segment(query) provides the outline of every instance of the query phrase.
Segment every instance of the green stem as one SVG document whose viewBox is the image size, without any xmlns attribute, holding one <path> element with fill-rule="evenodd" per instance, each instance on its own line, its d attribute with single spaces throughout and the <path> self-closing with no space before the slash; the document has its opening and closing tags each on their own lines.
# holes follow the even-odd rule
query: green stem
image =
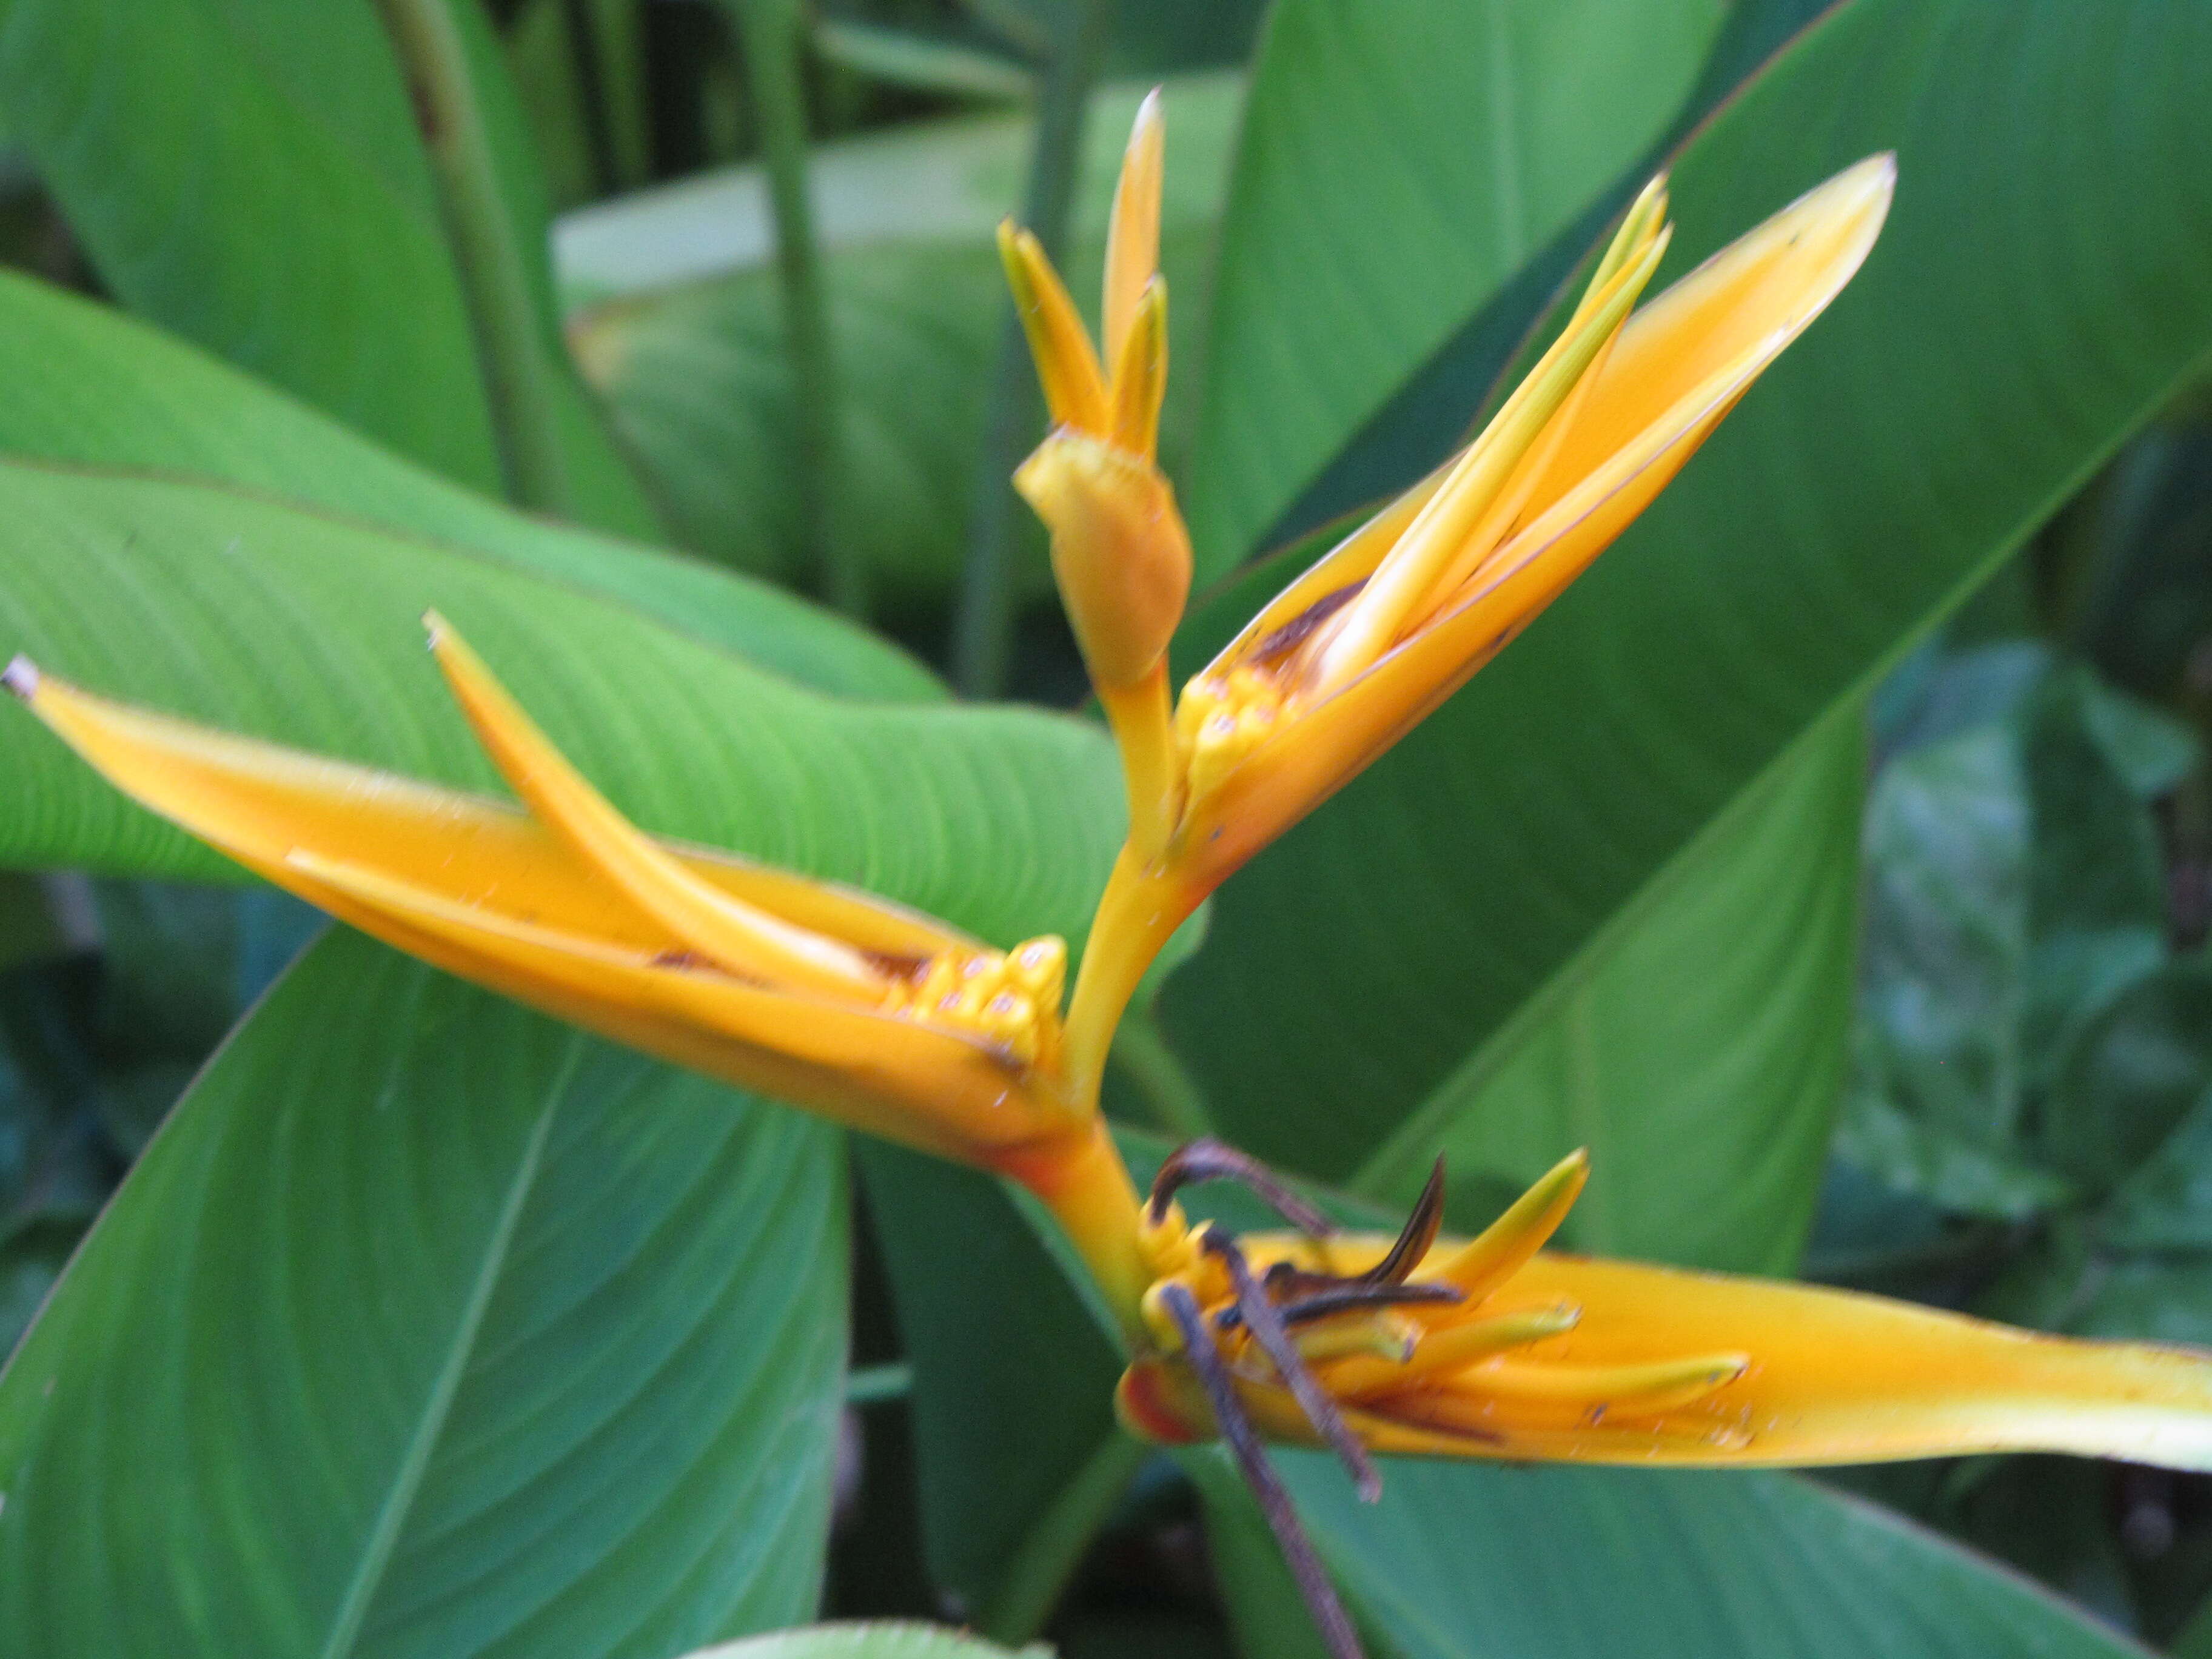
<svg viewBox="0 0 2212 1659">
<path fill-rule="evenodd" d="M 1039 431 L 1042 409 L 1019 320 L 1010 302 L 1003 317 L 994 367 L 952 647 L 953 678 L 957 689 L 970 697 L 996 696 L 1005 687 L 1016 617 L 1011 578 L 1017 503 L 1010 477 Z M 1064 252 L 1089 96 L 1103 52 L 1112 9 L 1107 0 L 1077 0 L 1068 6 L 1043 79 L 1022 217 L 1049 257 L 1058 263 Z"/>
<path fill-rule="evenodd" d="M 806 561 L 830 603 L 849 616 L 866 617 L 867 607 L 867 571 L 854 554 L 854 543 L 836 532 L 836 516 L 840 466 L 836 385 L 823 273 L 808 189 L 808 131 L 802 69 L 803 24 L 794 0 L 722 0 L 741 35 L 775 224 L 780 297 L 792 380 L 799 455 L 796 477 Z"/>
<path fill-rule="evenodd" d="M 449 0 L 376 0 L 407 81 L 438 190 L 441 210 L 470 319 L 508 495 L 520 506 L 572 517 L 574 502 L 556 404 L 556 368 L 532 289 L 520 234 L 501 196 L 487 127 L 470 72 L 467 49 Z"/>
<path fill-rule="evenodd" d="M 859 1407 L 902 1401 L 911 1394 L 915 1371 L 911 1364 L 894 1363 L 855 1369 L 848 1374 L 844 1397 L 848 1406 Z"/>
<path fill-rule="evenodd" d="M 1188 1140 L 1212 1133 L 1213 1127 L 1202 1091 L 1159 1029 L 1153 1008 L 1139 1002 L 1128 1008 L 1114 1037 L 1110 1054 L 1126 1078 L 1141 1091 L 1154 1121 L 1174 1136 Z"/>
<path fill-rule="evenodd" d="M 1117 1429 L 1097 1448 L 1035 1523 L 975 1626 L 980 1634 L 1008 1646 L 1026 1643 L 1039 1633 L 1102 1522 L 1141 1465 L 1149 1449 Z"/>
</svg>

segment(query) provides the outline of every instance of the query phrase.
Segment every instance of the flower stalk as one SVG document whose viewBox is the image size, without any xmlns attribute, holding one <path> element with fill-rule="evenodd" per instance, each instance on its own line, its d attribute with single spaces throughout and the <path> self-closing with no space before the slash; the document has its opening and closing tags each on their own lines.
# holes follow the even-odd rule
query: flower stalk
<svg viewBox="0 0 2212 1659">
<path fill-rule="evenodd" d="M 501 191 L 488 130 L 470 70 L 461 27 L 446 0 L 376 0 L 413 100 L 471 325 L 508 495 L 518 505 L 563 517 L 574 517 L 574 495 L 560 429 L 555 364 L 532 294 L 521 237 Z"/>
</svg>

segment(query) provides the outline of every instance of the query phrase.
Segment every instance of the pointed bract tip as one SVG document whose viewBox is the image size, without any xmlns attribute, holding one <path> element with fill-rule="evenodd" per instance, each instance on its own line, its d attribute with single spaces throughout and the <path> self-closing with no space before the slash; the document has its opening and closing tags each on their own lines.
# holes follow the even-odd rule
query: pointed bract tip
<svg viewBox="0 0 2212 1659">
<path fill-rule="evenodd" d="M 430 607 L 421 613 L 420 621 L 424 631 L 428 646 L 434 652 L 437 651 L 452 634 L 451 625 L 438 610 Z"/>
<path fill-rule="evenodd" d="M 36 697 L 41 681 L 40 671 L 27 655 L 17 653 L 9 663 L 4 670 L 0 672 L 0 683 L 4 683 L 7 690 L 26 703 Z"/>
<path fill-rule="evenodd" d="M 1808 193 L 1812 198 L 1825 198 L 1840 205 L 1848 204 L 1862 211 L 1871 210 L 1878 216 L 1885 214 L 1893 197 L 1898 174 L 1898 158 L 1894 150 L 1873 154 L 1844 169 Z"/>
</svg>

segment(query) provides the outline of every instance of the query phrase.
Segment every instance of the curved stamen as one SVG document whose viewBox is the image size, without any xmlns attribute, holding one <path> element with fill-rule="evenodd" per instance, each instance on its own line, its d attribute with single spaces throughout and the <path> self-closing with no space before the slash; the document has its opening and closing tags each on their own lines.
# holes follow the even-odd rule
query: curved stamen
<svg viewBox="0 0 2212 1659">
<path fill-rule="evenodd" d="M 1445 1165 L 1441 1153 L 1436 1160 L 1431 1174 L 1400 1235 L 1384 1258 L 1357 1278 L 1361 1284 L 1395 1285 L 1402 1283 L 1426 1256 L 1440 1229 L 1443 1217 Z"/>
<path fill-rule="evenodd" d="M 1328 1280 L 1319 1275 L 1297 1275 L 1300 1288 L 1312 1293 L 1291 1297 L 1273 1305 L 1286 1328 L 1343 1313 L 1425 1304 L 1456 1304 L 1465 1298 L 1456 1287 L 1439 1282 L 1406 1285 L 1376 1285 L 1346 1280 Z M 1216 1328 L 1225 1332 L 1240 1327 L 1244 1322 L 1240 1306 L 1230 1306 L 1215 1316 Z M 1279 1291 L 1285 1282 L 1271 1271 L 1263 1282 L 1267 1290 Z"/>
<path fill-rule="evenodd" d="M 1233 1378 L 1213 1343 L 1194 1297 L 1185 1285 L 1170 1281 L 1161 1287 L 1160 1300 L 1182 1335 L 1185 1355 L 1206 1394 L 1219 1430 L 1279 1544 L 1294 1579 L 1333 1659 L 1364 1659 L 1362 1648 L 1342 1604 L 1297 1516 L 1288 1493 L 1265 1455 L 1261 1438 L 1238 1397 Z"/>
<path fill-rule="evenodd" d="M 1183 1186 L 1214 1180 L 1233 1180 L 1243 1185 L 1309 1237 L 1325 1238 L 1334 1231 L 1334 1224 L 1325 1212 L 1297 1193 L 1279 1176 L 1254 1158 L 1210 1137 L 1201 1137 L 1181 1146 L 1163 1163 L 1152 1185 L 1146 1214 L 1149 1224 L 1157 1227 L 1166 1219 L 1168 1204 Z"/>
<path fill-rule="evenodd" d="M 1363 1501 L 1372 1503 L 1381 1497 L 1381 1480 L 1367 1454 L 1287 1332 L 1280 1314 L 1253 1273 L 1241 1250 L 1224 1233 L 1209 1224 L 1201 1234 L 1202 1247 L 1221 1260 L 1228 1271 L 1237 1301 L 1254 1340 L 1271 1361 L 1311 1425 L 1351 1473 Z"/>
</svg>

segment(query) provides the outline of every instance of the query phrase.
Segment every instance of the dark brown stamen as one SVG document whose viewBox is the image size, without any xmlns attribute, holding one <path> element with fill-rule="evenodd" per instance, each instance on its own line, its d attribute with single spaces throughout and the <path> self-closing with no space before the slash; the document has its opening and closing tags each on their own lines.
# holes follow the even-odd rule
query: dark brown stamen
<svg viewBox="0 0 2212 1659">
<path fill-rule="evenodd" d="M 1444 1160 L 1439 1154 L 1429 1178 L 1401 1232 L 1385 1257 L 1359 1277 L 1362 1283 L 1388 1285 L 1401 1284 L 1428 1254 L 1441 1227 L 1444 1187 Z"/>
<path fill-rule="evenodd" d="M 1302 1297 L 1283 1301 L 1276 1309 L 1285 1328 L 1346 1312 L 1405 1305 L 1460 1302 L 1464 1295 L 1456 1287 L 1438 1282 L 1412 1285 L 1370 1285 L 1340 1279 Z M 1225 1332 L 1243 1323 L 1240 1308 L 1231 1306 L 1216 1315 L 1216 1328 Z"/>
<path fill-rule="evenodd" d="M 1353 1478 L 1362 1501 L 1375 1503 L 1381 1495 L 1382 1481 L 1365 1450 L 1288 1334 L 1280 1312 L 1254 1275 L 1241 1249 L 1223 1232 L 1209 1224 L 1200 1235 L 1204 1249 L 1222 1260 L 1230 1275 L 1237 1303 L 1254 1340 L 1272 1362 L 1310 1425 L 1342 1462 Z"/>
<path fill-rule="evenodd" d="M 1323 623 L 1358 596 L 1370 580 L 1364 577 L 1322 596 L 1290 620 L 1261 638 L 1242 660 L 1250 664 L 1266 664 L 1286 655 L 1305 641 Z"/>
<path fill-rule="evenodd" d="M 1224 1361 L 1214 1346 L 1194 1297 L 1185 1285 L 1169 1280 L 1161 1289 L 1162 1303 L 1182 1334 L 1187 1358 L 1206 1393 L 1218 1425 L 1279 1545 L 1292 1576 L 1333 1659 L 1364 1659 L 1362 1648 L 1348 1616 L 1297 1516 L 1289 1495 L 1266 1456 L 1260 1437 L 1245 1412 Z"/>
<path fill-rule="evenodd" d="M 1181 1187 L 1216 1179 L 1234 1180 L 1245 1186 L 1294 1226 L 1312 1238 L 1327 1237 L 1334 1229 L 1328 1215 L 1294 1190 L 1283 1178 L 1253 1158 L 1208 1136 L 1178 1147 L 1162 1164 L 1152 1188 L 1147 1212 L 1148 1222 L 1157 1226 L 1165 1219 L 1168 1204 Z"/>
</svg>

